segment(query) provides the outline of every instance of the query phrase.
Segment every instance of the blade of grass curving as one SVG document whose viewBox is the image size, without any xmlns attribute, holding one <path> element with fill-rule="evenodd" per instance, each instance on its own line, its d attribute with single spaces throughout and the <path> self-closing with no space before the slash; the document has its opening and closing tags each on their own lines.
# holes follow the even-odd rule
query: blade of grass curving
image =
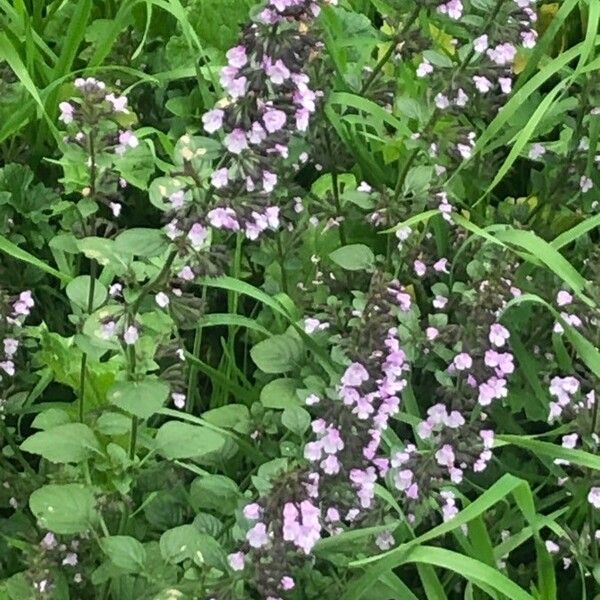
<svg viewBox="0 0 600 600">
<path fill-rule="evenodd" d="M 475 207 L 488 196 L 493 189 L 502 181 L 533 135 L 538 125 L 557 97 L 571 83 L 572 77 L 561 81 L 555 86 L 551 92 L 547 94 L 539 104 L 525 126 L 517 136 L 511 149 L 507 157 L 497 172 L 493 180 L 486 189 L 473 206 Z"/>
<path fill-rule="evenodd" d="M 0 252 L 2 252 L 13 258 L 31 265 L 65 282 L 69 282 L 71 278 L 69 275 L 62 273 L 55 269 L 47 265 L 39 259 L 25 250 L 16 245 L 5 237 L 0 235 Z"/>
<path fill-rule="evenodd" d="M 276 313 L 291 321 L 292 317 L 283 305 L 261 290 L 252 285 L 237 279 L 227 276 L 215 278 L 202 278 L 199 283 L 208 287 L 212 287 L 234 292 L 248 296 L 269 307 Z"/>
<path fill-rule="evenodd" d="M 85 36 L 86 28 L 91 12 L 92 6 L 91 0 L 80 0 L 73 12 L 73 16 L 70 20 L 63 39 L 64 43 L 61 47 L 61 51 L 52 71 L 52 80 L 67 75 L 71 70 L 79 48 Z"/>
<path fill-rule="evenodd" d="M 329 104 L 338 104 L 345 107 L 351 107 L 370 115 L 375 119 L 386 123 L 408 137 L 411 133 L 407 125 L 374 102 L 365 98 L 363 98 L 355 94 L 344 92 L 336 92 L 330 95 Z"/>
<path fill-rule="evenodd" d="M 551 45 L 564 23 L 571 13 L 579 4 L 581 0 L 567 0 L 561 4 L 559 9 L 552 19 L 550 24 L 538 42 L 528 58 L 527 65 L 515 84 L 515 90 L 520 89 L 531 76 L 542 58 L 547 55 Z"/>
<path fill-rule="evenodd" d="M 47 123 L 49 128 L 57 140 L 62 139 L 59 132 L 54 123 L 47 113 L 44 104 L 36 86 L 21 59 L 18 53 L 5 34 L 0 34 L 0 55 L 9 65 L 26 90 L 32 97 L 38 106 Z"/>
<path fill-rule="evenodd" d="M 226 326 L 245 327 L 245 328 L 257 331 L 269 337 L 271 336 L 271 332 L 254 320 L 242 315 L 223 313 L 215 313 L 202 316 L 197 324 L 203 327 Z"/>
<path fill-rule="evenodd" d="M 495 237 L 499 240 L 509 244 L 518 246 L 537 258 L 551 270 L 565 283 L 584 301 L 589 305 L 593 305 L 593 302 L 583 293 L 586 286 L 586 279 L 551 245 L 531 231 L 518 230 L 510 228 L 496 232 Z"/>
<path fill-rule="evenodd" d="M 529 302 L 539 304 L 547 309 L 562 324 L 565 334 L 575 349 L 581 359 L 592 372 L 598 377 L 600 377 L 600 351 L 576 329 L 565 321 L 558 312 L 545 300 L 534 294 L 525 294 L 510 301 L 505 307 L 503 312 L 505 312 L 513 306 L 523 303 Z"/>
<path fill-rule="evenodd" d="M 396 598 L 404 600 L 419 600 L 401 579 L 395 574 L 390 572 L 383 575 L 379 580 L 384 584 L 394 593 Z"/>
<path fill-rule="evenodd" d="M 499 434 L 498 439 L 506 443 L 523 448 L 530 451 L 537 456 L 546 456 L 552 459 L 561 459 L 577 465 L 595 470 L 600 470 L 600 457 L 580 449 L 573 449 L 565 448 L 559 445 L 524 436 L 508 434 Z"/>
<path fill-rule="evenodd" d="M 136 59 L 141 53 L 146 43 L 147 38 L 149 33 L 152 21 L 153 13 L 153 4 L 146 2 L 146 22 L 143 35 L 141 40 L 138 46 L 131 56 L 132 60 Z"/>
<path fill-rule="evenodd" d="M 353 581 L 352 587 L 343 595 L 343 600 L 359 600 L 381 575 L 393 569 L 404 560 L 408 552 L 414 547 L 432 540 L 467 524 L 500 502 L 504 502 L 514 491 L 520 487 L 529 485 L 525 481 L 506 473 L 502 478 L 495 483 L 472 503 L 457 514 L 454 518 L 407 542 L 394 549 L 375 556 L 354 561 L 349 565 L 354 568 L 360 568 L 367 567 L 365 573 Z"/>
<path fill-rule="evenodd" d="M 100 66 L 104 61 L 110 52 L 119 35 L 128 22 L 132 9 L 141 0 L 124 0 L 121 4 L 112 22 L 111 28 L 105 34 L 101 42 L 97 45 L 95 50 L 88 62 L 87 66 L 91 68 Z"/>
<path fill-rule="evenodd" d="M 573 242 L 590 231 L 600 226 L 600 215 L 596 215 L 591 217 L 590 217 L 577 225 L 556 237 L 550 244 L 554 248 L 558 250 Z"/>
<path fill-rule="evenodd" d="M 401 564 L 414 562 L 443 568 L 456 573 L 483 589 L 493 588 L 512 600 L 536 600 L 532 596 L 498 570 L 477 560 L 449 550 L 432 546 L 420 546 L 410 550 L 408 555 L 404 557 Z"/>
</svg>

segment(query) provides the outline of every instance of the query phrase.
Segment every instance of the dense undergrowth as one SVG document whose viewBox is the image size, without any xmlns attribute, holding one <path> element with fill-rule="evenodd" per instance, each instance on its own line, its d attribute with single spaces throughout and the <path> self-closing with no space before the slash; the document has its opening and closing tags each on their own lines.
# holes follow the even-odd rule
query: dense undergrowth
<svg viewBox="0 0 600 600">
<path fill-rule="evenodd" d="M 0 599 L 199 600 L 539 600 L 600 598 L 600 427 L 596 394 L 600 393 L 600 53 L 598 0 L 203 0 L 0 0 Z"/>
</svg>

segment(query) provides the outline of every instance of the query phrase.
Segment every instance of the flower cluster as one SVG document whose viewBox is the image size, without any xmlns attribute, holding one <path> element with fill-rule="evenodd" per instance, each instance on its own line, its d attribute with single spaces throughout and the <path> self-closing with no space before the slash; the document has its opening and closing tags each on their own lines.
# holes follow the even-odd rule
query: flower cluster
<svg viewBox="0 0 600 600">
<path fill-rule="evenodd" d="M 375 482 L 389 470 L 389 460 L 381 455 L 380 446 L 390 418 L 399 411 L 400 395 L 406 384 L 405 377 L 409 367 L 395 328 L 398 298 L 402 293 L 397 283 L 387 284 L 380 278 L 374 278 L 374 283 L 363 308 L 355 314 L 355 334 L 365 342 L 362 346 L 348 345 L 349 363 L 335 388 L 322 395 L 310 394 L 305 403 L 316 414 L 311 424 L 313 439 L 304 446 L 304 456 L 310 466 L 286 475 L 277 482 L 267 497 L 245 507 L 244 516 L 254 524 L 247 531 L 245 547 L 228 557 L 232 570 L 241 570 L 251 565 L 256 574 L 254 583 L 265 598 L 276 599 L 295 583 L 290 574 L 295 565 L 299 565 L 325 533 L 335 535 L 352 523 L 367 519 L 375 504 Z"/>
<path fill-rule="evenodd" d="M 473 38 L 467 58 L 462 62 L 458 72 L 452 82 L 451 92 L 439 92 L 434 99 L 438 109 L 445 110 L 452 107 L 463 108 L 478 96 L 486 96 L 490 94 L 509 94 L 512 89 L 514 73 L 513 66 L 519 47 L 531 50 L 537 43 L 535 0 L 498 0 L 495 7 L 486 14 L 477 14 L 477 9 L 470 17 L 473 23 L 482 21 L 487 24 L 483 31 L 472 28 Z M 437 7 L 437 11 L 453 20 L 462 20 L 464 8 L 460 0 L 452 0 Z M 437 70 L 425 57 L 417 69 L 417 77 L 429 77 Z"/>
<path fill-rule="evenodd" d="M 87 180 L 81 183 L 81 194 L 105 205 L 113 218 L 118 218 L 123 210 L 122 191 L 128 183 L 115 173 L 114 161 L 129 151 L 140 146 L 140 141 L 130 126 L 136 118 L 129 109 L 127 97 L 110 91 L 104 82 L 93 77 L 75 79 L 74 86 L 77 94 L 69 101 L 64 101 L 59 104 L 60 113 L 59 119 L 66 127 L 70 134 L 65 137 L 65 142 L 81 153 L 81 159 L 84 155 L 87 172 Z M 101 154 L 108 155 L 112 160 L 102 160 Z"/>
<path fill-rule="evenodd" d="M 307 65 L 321 44 L 311 31 L 311 24 L 320 11 L 319 3 L 312 0 L 271 0 L 259 14 L 256 22 L 245 29 L 239 44 L 227 52 L 228 65 L 221 70 L 220 82 L 227 95 L 217 106 L 203 115 L 204 129 L 209 133 L 221 132 L 226 155 L 210 176 L 215 192 L 214 206 L 207 212 L 206 219 L 214 228 L 232 231 L 243 231 L 248 239 L 257 239 L 262 232 L 279 228 L 279 208 L 273 199 L 273 193 L 280 179 L 290 170 L 288 162 L 293 160 L 290 147 L 292 137 L 307 131 L 311 115 L 315 112 L 320 92 L 312 90 Z M 327 0 L 331 4 L 337 4 L 336 0 Z"/>
<path fill-rule="evenodd" d="M 30 314 L 35 304 L 31 290 L 27 290 L 15 295 L 8 294 L 4 291 L 0 292 L 0 298 L 2 309 L 0 316 L 0 382 L 2 382 L 2 397 L 0 397 L 0 411 L 10 389 L 10 382 L 17 373 L 16 359 L 21 343 L 22 328 L 25 321 Z"/>
</svg>

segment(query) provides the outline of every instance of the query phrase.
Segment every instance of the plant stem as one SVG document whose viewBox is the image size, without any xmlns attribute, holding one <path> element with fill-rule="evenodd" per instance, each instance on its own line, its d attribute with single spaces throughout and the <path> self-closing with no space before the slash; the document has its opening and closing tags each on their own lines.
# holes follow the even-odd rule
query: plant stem
<svg viewBox="0 0 600 600">
<path fill-rule="evenodd" d="M 418 1 L 416 5 L 407 20 L 391 41 L 390 46 L 378 62 L 367 80 L 363 85 L 360 91 L 360 95 L 364 95 L 393 55 L 397 45 L 400 40 L 406 33 L 415 21 L 417 19 L 420 9 Z"/>
<path fill-rule="evenodd" d="M 86 385 L 87 353 L 83 352 L 81 360 L 80 367 L 79 398 L 78 415 L 80 423 L 84 421 L 85 407 L 85 389 Z M 90 198 L 94 198 L 96 194 L 96 163 L 95 159 L 94 130 L 92 130 L 89 135 L 90 176 L 89 182 L 90 192 Z M 87 307 L 86 313 L 89 317 L 93 309 L 93 304 L 97 272 L 97 266 L 93 258 L 90 262 L 90 283 L 88 292 Z M 84 230 L 84 235 L 87 235 L 85 224 L 83 222 Z"/>
<path fill-rule="evenodd" d="M 331 164 L 332 189 L 335 207 L 336 209 L 336 216 L 342 219 L 339 225 L 339 230 L 340 242 L 343 246 L 347 245 L 347 238 L 345 230 L 345 226 L 339 191 L 339 183 L 337 169 L 334 161 L 332 160 Z M 334 156 L 332 146 L 331 139 L 326 129 L 324 132 L 325 141 L 329 155 L 333 159 Z"/>
<path fill-rule="evenodd" d="M 289 285 L 287 277 L 287 273 L 285 267 L 285 254 L 281 238 L 281 232 L 279 232 L 276 237 L 277 237 L 277 244 L 278 256 L 280 265 L 281 273 L 281 278 L 282 290 L 289 296 Z"/>
</svg>

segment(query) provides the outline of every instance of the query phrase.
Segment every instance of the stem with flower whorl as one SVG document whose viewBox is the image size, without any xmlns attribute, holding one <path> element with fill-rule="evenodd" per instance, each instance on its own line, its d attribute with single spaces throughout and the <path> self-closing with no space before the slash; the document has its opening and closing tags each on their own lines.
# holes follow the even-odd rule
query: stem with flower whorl
<svg viewBox="0 0 600 600">
<path fill-rule="evenodd" d="M 78 414 L 80 423 L 84 421 L 86 376 L 87 368 L 87 353 L 83 352 L 81 360 L 80 375 L 79 398 Z M 90 176 L 90 192 L 89 196 L 93 200 L 96 194 L 96 165 L 94 135 L 94 129 L 89 133 Z M 90 282 L 88 291 L 87 306 L 87 315 L 91 314 L 93 307 L 97 270 L 97 266 L 95 260 L 91 258 L 90 265 Z M 92 222 L 92 230 L 94 229 Z"/>
</svg>

